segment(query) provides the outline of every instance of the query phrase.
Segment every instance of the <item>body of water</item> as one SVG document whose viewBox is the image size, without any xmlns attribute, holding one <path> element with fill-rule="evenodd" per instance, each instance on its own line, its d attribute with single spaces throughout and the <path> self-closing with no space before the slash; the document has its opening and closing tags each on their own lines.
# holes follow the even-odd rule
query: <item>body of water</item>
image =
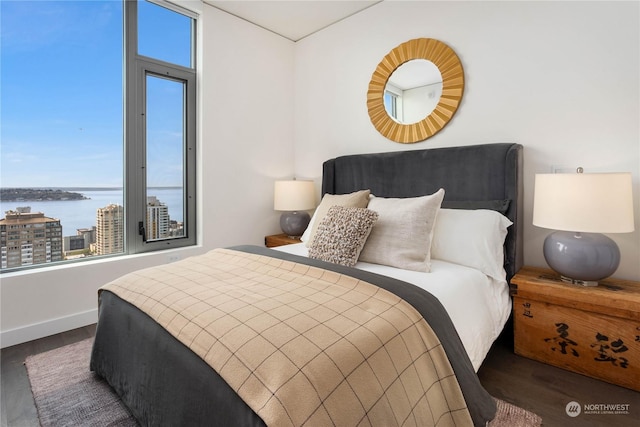
<svg viewBox="0 0 640 427">
<path fill-rule="evenodd" d="M 76 230 L 82 228 L 90 228 L 96 225 L 96 219 L 97 209 L 113 204 L 123 205 L 123 190 L 101 189 L 81 189 L 65 188 L 66 191 L 75 192 L 82 194 L 89 199 L 81 200 L 51 201 L 0 201 L 0 218 L 4 218 L 6 210 L 14 210 L 18 207 L 31 206 L 31 213 L 42 212 L 47 217 L 60 219 L 63 230 L 63 236 L 76 235 Z M 147 191 L 149 196 L 156 196 L 158 200 L 168 206 L 170 220 L 183 221 L 183 211 L 182 189 L 174 188 L 151 188 Z"/>
</svg>

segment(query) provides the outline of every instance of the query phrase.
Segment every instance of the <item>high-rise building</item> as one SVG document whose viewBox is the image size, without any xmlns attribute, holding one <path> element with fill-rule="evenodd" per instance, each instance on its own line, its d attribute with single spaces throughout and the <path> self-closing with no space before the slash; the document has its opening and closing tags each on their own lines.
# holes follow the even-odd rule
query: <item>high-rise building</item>
<svg viewBox="0 0 640 427">
<path fill-rule="evenodd" d="M 95 254 L 102 255 L 121 253 L 124 251 L 124 210 L 122 206 L 115 204 L 111 204 L 105 207 L 97 209 Z"/>
<path fill-rule="evenodd" d="M 146 236 L 147 240 L 156 240 L 170 237 L 170 220 L 168 212 L 168 207 L 154 196 L 147 196 L 147 201 Z"/>
<path fill-rule="evenodd" d="M 2 269 L 59 261 L 63 260 L 63 249 L 62 226 L 59 219 L 45 217 L 43 212 L 31 213 L 30 207 L 19 208 L 15 211 L 7 211 L 5 218 L 0 219 L 0 265 Z"/>
</svg>

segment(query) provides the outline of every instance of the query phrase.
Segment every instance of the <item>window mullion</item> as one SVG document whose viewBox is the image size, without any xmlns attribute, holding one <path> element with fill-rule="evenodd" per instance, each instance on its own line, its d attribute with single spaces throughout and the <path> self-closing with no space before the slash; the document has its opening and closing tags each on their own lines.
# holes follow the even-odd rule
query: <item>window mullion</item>
<svg viewBox="0 0 640 427">
<path fill-rule="evenodd" d="M 126 0 L 125 5 L 125 82 L 124 86 L 125 112 L 125 177 L 124 182 L 125 204 L 125 221 L 126 227 L 125 238 L 128 253 L 136 253 L 141 252 L 144 246 L 143 237 L 139 234 L 138 223 L 144 220 L 144 203 L 140 203 L 144 198 L 143 190 L 145 184 L 144 163 L 145 157 L 144 148 L 144 102 L 141 89 L 144 81 L 144 72 L 137 60 L 137 1 Z"/>
</svg>

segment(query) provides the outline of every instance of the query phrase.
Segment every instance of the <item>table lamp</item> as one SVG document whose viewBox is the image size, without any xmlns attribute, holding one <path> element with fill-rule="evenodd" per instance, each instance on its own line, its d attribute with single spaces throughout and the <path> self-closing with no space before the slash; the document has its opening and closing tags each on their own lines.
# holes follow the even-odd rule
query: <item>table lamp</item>
<svg viewBox="0 0 640 427">
<path fill-rule="evenodd" d="M 280 218 L 280 225 L 283 232 L 291 237 L 298 237 L 303 234 L 310 221 L 310 214 L 305 211 L 315 208 L 315 189 L 313 181 L 293 180 L 288 180 L 284 181 L 276 181 L 274 191 L 274 210 L 283 211 Z"/>
<path fill-rule="evenodd" d="M 601 233 L 622 233 L 634 231 L 634 221 L 631 173 L 585 173 L 579 167 L 576 174 L 536 174 L 535 181 L 533 216 L 533 225 L 545 228 L 557 230 L 546 237 L 543 248 L 544 257 L 549 266 L 561 275 L 562 280 L 585 286 L 597 286 L 598 282 L 612 275 L 619 266 L 620 258 L 619 248 L 613 240 Z"/>
</svg>

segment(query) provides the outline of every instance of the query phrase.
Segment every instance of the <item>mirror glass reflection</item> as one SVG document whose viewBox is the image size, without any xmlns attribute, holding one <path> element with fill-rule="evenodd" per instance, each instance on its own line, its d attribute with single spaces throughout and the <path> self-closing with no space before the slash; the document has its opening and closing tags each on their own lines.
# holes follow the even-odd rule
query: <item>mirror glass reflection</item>
<svg viewBox="0 0 640 427">
<path fill-rule="evenodd" d="M 433 62 L 423 59 L 413 59 L 399 66 L 389 78 L 386 84 L 384 94 L 384 103 L 387 114 L 398 123 L 411 124 L 424 120 L 436 108 L 442 93 L 442 76 L 438 68 Z"/>
</svg>

